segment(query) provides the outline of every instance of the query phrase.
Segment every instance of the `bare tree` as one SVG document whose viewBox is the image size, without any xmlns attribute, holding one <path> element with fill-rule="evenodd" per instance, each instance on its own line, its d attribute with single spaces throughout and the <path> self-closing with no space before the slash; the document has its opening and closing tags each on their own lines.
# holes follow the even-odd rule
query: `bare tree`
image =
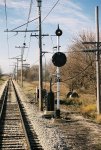
<svg viewBox="0 0 101 150">
<path fill-rule="evenodd" d="M 73 44 L 71 46 L 68 50 L 67 60 L 67 64 L 61 69 L 62 79 L 62 80 L 68 84 L 71 89 L 84 87 L 84 88 L 88 89 L 92 87 L 95 89 L 95 82 L 96 78 L 95 71 L 95 53 L 86 53 L 82 51 L 85 49 L 93 49 L 94 47 L 94 45 L 83 45 L 82 43 L 86 41 L 93 42 L 91 41 L 95 41 L 95 38 L 93 33 L 89 32 L 89 33 L 84 32 L 80 34 L 79 33 L 78 37 L 77 37 L 73 40 Z"/>
</svg>

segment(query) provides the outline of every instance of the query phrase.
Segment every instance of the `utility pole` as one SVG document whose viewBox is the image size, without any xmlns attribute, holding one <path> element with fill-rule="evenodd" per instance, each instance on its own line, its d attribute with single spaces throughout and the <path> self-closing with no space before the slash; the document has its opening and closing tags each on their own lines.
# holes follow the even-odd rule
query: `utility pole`
<svg viewBox="0 0 101 150">
<path fill-rule="evenodd" d="M 18 57 L 13 57 L 9 59 L 16 59 L 17 60 L 16 71 L 17 75 L 16 73 L 16 79 L 18 83 L 18 61 L 22 59 Z"/>
<path fill-rule="evenodd" d="M 29 68 L 30 64 L 27 63 L 22 65 L 24 66 L 22 67 Z"/>
<path fill-rule="evenodd" d="M 14 72 L 14 78 L 16 81 L 16 65 L 15 63 Z"/>
<path fill-rule="evenodd" d="M 20 59 L 21 58 L 16 58 L 17 62 L 17 83 L 18 81 L 18 62 Z"/>
<path fill-rule="evenodd" d="M 24 47 L 22 47 L 21 50 L 21 85 L 23 88 L 23 57 L 24 51 Z"/>
<path fill-rule="evenodd" d="M 84 50 L 84 52 L 95 52 L 96 54 L 96 82 L 97 86 L 96 84 L 97 88 L 97 114 L 101 114 L 101 85 L 100 70 L 100 49 L 99 49 L 101 45 L 101 42 L 99 42 L 99 8 L 97 5 L 96 9 L 95 14 L 96 12 L 96 42 L 83 42 L 83 44 L 91 44 L 96 45 L 96 49 L 90 50 Z"/>
<path fill-rule="evenodd" d="M 10 66 L 14 66 L 13 75 L 13 77 L 16 81 L 16 62 L 14 65 L 10 65 Z"/>
<path fill-rule="evenodd" d="M 99 44 L 99 9 L 97 5 L 96 10 L 96 38 L 97 44 L 96 45 L 97 49 L 96 54 L 96 71 L 97 85 L 97 113 L 100 114 L 101 112 L 101 88 L 100 73 L 100 59 Z"/>
<path fill-rule="evenodd" d="M 28 48 L 24 46 L 26 45 L 22 46 L 24 47 L 19 47 L 21 46 L 15 48 L 22 48 L 21 55 L 21 85 L 23 88 L 23 60 L 24 62 L 23 58 L 23 54 L 24 48 Z M 19 33 L 24 32 L 38 32 L 38 30 L 15 30 L 18 28 L 16 28 L 12 30 L 8 30 L 8 29 L 5 31 L 3 32 L 14 32 L 18 33 L 21 32 Z M 30 23 L 30 21 L 24 24 L 24 25 L 28 23 Z M 20 27 L 23 26 L 22 24 Z M 25 44 L 24 42 L 23 44 Z"/>
<path fill-rule="evenodd" d="M 23 60 L 24 49 L 28 47 L 25 47 L 26 44 L 24 42 L 22 47 L 18 46 L 20 47 L 14 47 L 16 48 L 20 48 L 21 50 L 21 87 L 23 87 L 23 61 L 27 61 L 25 60 Z"/>
<path fill-rule="evenodd" d="M 47 36 L 49 36 L 49 34 L 42 34 L 41 19 L 41 6 L 42 0 L 36 0 L 37 2 L 38 11 L 39 17 L 39 31 L 38 29 L 39 33 L 37 36 L 36 34 L 34 35 L 31 34 L 31 36 L 33 36 L 37 37 L 38 35 L 39 41 L 39 111 L 43 111 L 43 99 L 42 95 L 43 85 L 43 79 L 42 64 L 42 37 Z"/>
<path fill-rule="evenodd" d="M 42 76 L 42 36 L 41 23 L 41 6 L 42 0 L 37 0 L 37 4 L 39 16 L 39 110 L 42 111 L 43 111 L 43 105 L 42 92 L 43 87 Z"/>
<path fill-rule="evenodd" d="M 30 64 L 26 63 L 27 64 L 23 64 L 23 66 L 25 78 L 27 77 L 26 74 L 27 73 L 29 72 Z"/>
</svg>

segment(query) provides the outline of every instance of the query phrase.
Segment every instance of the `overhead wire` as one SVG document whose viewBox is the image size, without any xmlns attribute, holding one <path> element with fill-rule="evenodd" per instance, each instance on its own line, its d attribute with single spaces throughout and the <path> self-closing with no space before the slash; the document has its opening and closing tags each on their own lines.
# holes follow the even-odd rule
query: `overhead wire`
<svg viewBox="0 0 101 150">
<path fill-rule="evenodd" d="M 32 7 L 33 0 L 31 0 L 30 3 L 29 11 L 27 21 L 26 27 L 25 31 L 27 31 L 28 25 L 29 20 L 30 18 Z M 26 39 L 26 34 L 27 32 L 25 32 L 24 39 L 24 44 Z"/>
<path fill-rule="evenodd" d="M 4 0 L 5 6 L 5 12 L 6 24 L 6 29 L 8 29 L 7 22 L 7 11 L 6 0 Z"/>
<path fill-rule="evenodd" d="M 56 6 L 60 0 L 57 0 L 57 1 L 48 13 L 43 19 L 41 23 L 43 23 L 45 20 L 49 15 Z M 52 36 L 50 36 L 52 44 L 53 46 L 53 43 Z M 55 68 L 54 70 L 54 74 L 56 72 Z"/>
<path fill-rule="evenodd" d="M 7 38 L 10 39 L 11 39 L 11 38 L 16 36 L 18 33 L 15 33 L 15 34 Z"/>
<path fill-rule="evenodd" d="M 6 30 L 8 30 L 8 22 L 7 9 L 7 5 L 6 0 L 4 0 L 5 9 L 5 13 L 6 25 Z M 7 44 L 8 54 L 9 66 L 9 70 L 10 68 L 10 59 L 9 61 L 10 56 L 9 52 L 9 48 L 8 35 L 8 31 L 7 34 Z"/>
<path fill-rule="evenodd" d="M 54 45 L 53 40 L 51 35 L 49 36 L 51 41 L 53 52 L 54 50 Z"/>
<path fill-rule="evenodd" d="M 48 13 L 43 19 L 41 23 L 47 18 L 52 11 L 56 6 L 60 0 L 57 0 L 57 1 Z"/>
<path fill-rule="evenodd" d="M 11 30 L 12 31 L 16 30 L 17 29 L 36 20 L 40 17 L 37 17 L 29 21 L 29 19 L 28 20 L 27 22 Z M 41 23 L 49 16 L 50 13 L 52 12 L 52 10 L 54 9 L 60 0 L 57 1 L 48 13 L 43 19 Z M 32 4 L 30 3 L 30 9 L 32 7 Z M 29 16 L 31 12 L 30 12 L 31 10 L 29 9 Z M 31 0 L 32 1 L 32 0 Z M 28 17 L 29 18 L 29 17 Z"/>
<path fill-rule="evenodd" d="M 82 71 L 76 75 L 72 77 L 66 79 L 61 82 L 65 82 L 65 81 L 74 79 L 85 72 L 92 64 L 91 63 L 87 65 L 83 70 L 84 71 Z"/>
<path fill-rule="evenodd" d="M 55 4 L 53 6 L 48 13 L 43 19 L 41 22 L 42 24 L 45 20 L 50 14 L 55 7 L 56 7 L 60 0 L 57 0 Z M 52 36 L 50 36 L 51 42 L 53 47 L 53 43 Z"/>
<path fill-rule="evenodd" d="M 27 60 L 28 56 L 30 50 L 31 42 L 31 35 L 30 37 L 29 44 L 27 53 L 26 58 Z"/>
<path fill-rule="evenodd" d="M 24 40 L 23 44 L 26 44 L 26 39 L 27 31 L 26 33 L 28 26 L 28 24 L 30 17 L 32 6 L 32 4 L 33 0 L 31 0 L 30 3 L 28 16 L 26 26 L 24 38 Z M 24 49 L 23 47 L 22 55 L 24 55 Z"/>
<path fill-rule="evenodd" d="M 42 21 L 43 23 L 45 20 L 49 15 L 55 7 L 56 7 L 60 0 L 57 0 L 57 1 L 53 6 L 46 16 L 44 18 Z M 53 52 L 54 54 L 54 45 L 53 40 L 51 34 L 50 37 L 52 45 Z M 55 74 L 56 70 L 54 69 L 53 73 L 54 72 L 53 74 Z M 54 35 L 53 34 L 53 36 L 54 36 Z M 52 67 L 52 66 L 51 65 L 51 67 Z"/>
<path fill-rule="evenodd" d="M 29 19 L 30 19 L 31 9 L 32 9 L 32 3 L 33 3 L 33 0 L 31 0 L 31 2 L 30 1 L 29 14 L 28 14 L 28 19 L 27 19 L 27 22 L 22 25 L 21 25 L 11 30 L 11 31 L 13 31 L 23 26 L 26 25 L 26 31 L 27 31 L 28 25 L 30 23 L 38 19 L 39 17 L 36 18 L 32 20 L 30 22 Z M 52 12 L 52 10 L 54 9 L 60 0 L 57 0 L 57 1 L 48 13 L 44 18 L 41 23 L 44 22 L 45 19 L 49 16 L 49 14 Z M 28 48 L 27 56 L 26 56 L 26 59 L 28 57 L 29 49 L 30 49 L 30 42 L 31 42 L 31 37 L 29 42 L 29 48 Z M 24 43 L 26 39 L 26 32 L 25 32 L 25 36 L 24 36 Z M 5 6 L 6 6 L 6 0 L 5 0 Z M 7 15 L 6 15 L 6 20 L 7 20 Z M 7 14 L 7 13 L 4 13 Z M 5 8 L 6 8 L 6 7 Z M 6 10 L 6 9 L 5 9 Z M 7 22 L 6 23 L 7 23 Z M 8 32 L 7 32 L 8 33 Z"/>
<path fill-rule="evenodd" d="M 57 1 L 53 6 L 46 16 L 45 16 L 41 22 L 42 24 L 45 20 L 49 15 L 56 6 L 60 0 L 57 0 Z M 53 43 L 52 39 L 51 37 L 52 45 Z M 38 28 L 38 27 L 37 26 L 37 28 Z M 38 59 L 38 61 L 39 61 L 39 60 Z"/>
<path fill-rule="evenodd" d="M 38 19 L 40 17 L 37 17 L 33 19 L 17 27 L 9 31 L 15 31 L 15 30 L 20 28 L 21 27 L 25 26 L 25 25 L 34 21 Z"/>
</svg>

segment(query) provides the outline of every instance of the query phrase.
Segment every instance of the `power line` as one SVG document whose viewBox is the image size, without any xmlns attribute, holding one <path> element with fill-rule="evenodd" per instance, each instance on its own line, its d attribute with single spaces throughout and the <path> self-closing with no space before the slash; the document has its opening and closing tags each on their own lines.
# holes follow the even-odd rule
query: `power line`
<svg viewBox="0 0 101 150">
<path fill-rule="evenodd" d="M 49 15 L 56 6 L 60 0 L 57 0 L 57 1 L 53 6 L 46 16 L 45 16 L 41 22 L 41 25 L 44 21 Z M 38 28 L 37 26 L 36 28 Z"/>
<path fill-rule="evenodd" d="M 16 36 L 18 33 L 17 33 L 13 35 L 9 37 L 7 38 L 10 39 Z"/>
<path fill-rule="evenodd" d="M 31 35 L 30 38 L 28 49 L 26 57 L 27 60 L 29 52 L 30 51 L 31 41 Z"/>
<path fill-rule="evenodd" d="M 6 0 L 4 0 L 5 6 L 5 12 L 6 24 L 6 30 L 8 28 L 7 25 L 7 11 Z"/>
<path fill-rule="evenodd" d="M 48 13 L 44 18 L 41 23 L 47 18 L 52 11 L 56 6 L 60 0 L 57 0 L 57 1 Z"/>
<path fill-rule="evenodd" d="M 27 32 L 28 24 L 30 17 L 32 6 L 32 4 L 33 0 L 31 0 L 30 3 L 29 11 L 28 16 L 26 27 L 25 31 L 26 29 Z M 24 44 L 26 39 L 26 34 L 28 33 L 25 32 L 24 40 Z"/>
<path fill-rule="evenodd" d="M 69 78 L 66 79 L 61 82 L 65 82 L 65 81 L 74 79 L 85 72 L 91 65 L 91 63 L 89 64 L 84 68 L 85 69 L 73 77 Z"/>
<path fill-rule="evenodd" d="M 26 25 L 28 23 L 30 23 L 38 19 L 40 17 L 36 17 L 38 18 L 35 18 L 19 26 L 9 31 L 14 31 L 19 28 Z"/>
<path fill-rule="evenodd" d="M 8 23 L 7 11 L 7 7 L 6 0 L 4 0 L 5 8 L 5 13 L 6 25 L 6 29 L 8 30 L 8 24 L 7 21 Z M 9 48 L 8 35 L 8 31 L 7 33 L 7 43 L 8 55 L 8 59 L 10 57 L 9 54 Z M 9 61 L 9 69 L 10 67 L 10 59 Z"/>
<path fill-rule="evenodd" d="M 33 0 L 31 0 L 30 4 L 28 17 L 27 22 L 26 29 L 28 26 L 28 25 L 31 13 Z"/>
<path fill-rule="evenodd" d="M 36 18 L 30 21 L 29 21 L 32 7 L 33 0 L 31 0 L 30 4 L 28 17 L 27 22 L 11 30 L 12 31 L 13 31 L 25 25 L 26 25 L 26 32 L 27 30 L 28 24 L 38 19 L 39 17 Z M 42 21 L 43 22 L 49 15 L 56 6 L 60 0 L 58 0 L 54 5 L 46 16 Z M 26 39 L 26 33 L 25 31 L 25 36 L 24 36 Z M 7 0 L 5 0 L 5 1 L 6 1 Z M 7 31 L 7 33 L 8 33 L 8 32 Z M 24 41 L 25 43 L 25 40 Z M 29 51 L 29 50 L 28 49 L 28 51 Z M 28 55 L 28 54 L 27 53 L 27 55 Z"/>
<path fill-rule="evenodd" d="M 26 30 L 27 30 L 28 24 L 30 18 L 32 7 L 33 0 L 31 0 L 30 3 L 29 12 L 27 22 L 26 26 Z M 26 59 L 27 59 L 30 48 L 31 40 L 31 35 L 30 38 L 28 49 Z M 26 31 L 25 33 L 25 39 L 26 37 Z M 24 42 L 25 42 L 25 41 L 24 40 Z"/>
</svg>

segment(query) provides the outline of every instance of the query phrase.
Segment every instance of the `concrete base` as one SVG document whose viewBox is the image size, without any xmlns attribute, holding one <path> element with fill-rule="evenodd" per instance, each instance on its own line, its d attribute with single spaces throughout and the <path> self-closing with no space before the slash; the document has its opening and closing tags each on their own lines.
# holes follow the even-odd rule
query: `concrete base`
<svg viewBox="0 0 101 150">
<path fill-rule="evenodd" d="M 57 109 L 55 113 L 55 117 L 58 118 L 60 118 L 60 109 Z"/>
<path fill-rule="evenodd" d="M 66 123 L 67 121 L 63 119 L 59 118 L 52 118 L 51 122 L 52 120 L 52 123 Z"/>
<path fill-rule="evenodd" d="M 46 111 L 45 109 L 44 114 L 45 115 L 54 115 L 55 112 L 53 111 Z"/>
<path fill-rule="evenodd" d="M 43 116 L 43 117 L 48 118 L 52 118 L 53 117 L 55 112 L 53 111 L 46 111 L 45 109 Z"/>
</svg>

